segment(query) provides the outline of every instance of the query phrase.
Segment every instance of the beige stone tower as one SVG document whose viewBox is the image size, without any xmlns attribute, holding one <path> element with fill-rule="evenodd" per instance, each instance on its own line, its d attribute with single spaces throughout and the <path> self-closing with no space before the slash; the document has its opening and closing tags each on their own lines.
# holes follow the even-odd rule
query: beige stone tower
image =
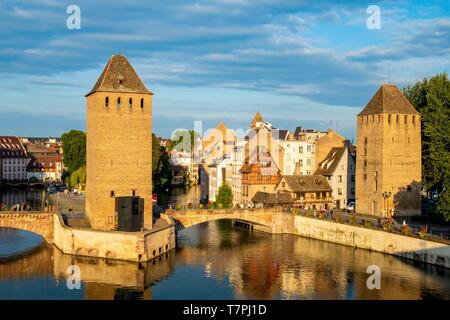
<svg viewBox="0 0 450 320">
<path fill-rule="evenodd" d="M 421 204 L 420 194 L 421 188 L 421 124 L 420 115 L 396 86 L 389 84 L 383 84 L 357 118 L 357 146 L 356 169 L 356 212 L 378 216 L 389 216 L 390 211 L 394 210 L 395 216 L 420 214 Z"/>
<path fill-rule="evenodd" d="M 87 173 L 86 196 L 86 213 L 93 229 L 135 231 L 143 228 L 152 229 L 152 92 L 147 89 L 125 56 L 113 54 L 93 88 L 86 96 L 87 110 Z"/>
</svg>

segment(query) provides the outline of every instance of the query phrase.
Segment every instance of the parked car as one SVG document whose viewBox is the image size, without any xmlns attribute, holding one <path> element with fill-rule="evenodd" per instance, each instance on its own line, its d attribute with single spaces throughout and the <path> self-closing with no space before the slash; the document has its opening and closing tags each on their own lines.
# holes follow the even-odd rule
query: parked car
<svg viewBox="0 0 450 320">
<path fill-rule="evenodd" d="M 344 211 L 350 212 L 354 212 L 355 210 L 355 202 L 349 202 L 345 208 L 344 207 Z"/>
</svg>

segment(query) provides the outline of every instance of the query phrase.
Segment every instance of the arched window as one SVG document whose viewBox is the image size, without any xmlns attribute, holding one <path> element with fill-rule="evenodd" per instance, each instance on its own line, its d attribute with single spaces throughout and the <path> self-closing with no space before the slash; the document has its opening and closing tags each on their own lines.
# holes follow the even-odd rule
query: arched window
<svg viewBox="0 0 450 320">
<path fill-rule="evenodd" d="M 105 99 L 105 107 L 108 112 L 109 106 L 109 98 L 108 95 Z"/>
<path fill-rule="evenodd" d="M 117 100 L 117 110 L 120 111 L 121 98 L 119 97 Z"/>
<path fill-rule="evenodd" d="M 141 98 L 140 105 L 141 110 L 145 109 L 144 108 L 144 100 L 145 99 Z"/>
<path fill-rule="evenodd" d="M 415 116 L 412 116 L 412 123 L 415 124 Z"/>
<path fill-rule="evenodd" d="M 407 124 L 407 115 L 405 115 L 404 118 L 404 123 Z"/>
<path fill-rule="evenodd" d="M 129 98 L 129 109 L 131 112 L 132 108 L 132 98 Z"/>
<path fill-rule="evenodd" d="M 396 122 L 399 123 L 399 115 L 397 115 L 396 118 Z"/>
<path fill-rule="evenodd" d="M 388 122 L 390 125 L 391 121 L 391 115 L 388 115 Z"/>
</svg>

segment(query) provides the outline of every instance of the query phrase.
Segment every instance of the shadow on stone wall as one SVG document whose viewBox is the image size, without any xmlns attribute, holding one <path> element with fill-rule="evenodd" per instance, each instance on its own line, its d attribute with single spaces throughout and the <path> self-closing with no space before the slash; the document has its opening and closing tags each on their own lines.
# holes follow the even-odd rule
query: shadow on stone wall
<svg viewBox="0 0 450 320">
<path fill-rule="evenodd" d="M 393 195 L 393 199 L 395 211 L 396 214 L 420 214 L 421 208 L 421 189 L 422 187 L 420 182 L 413 180 L 407 187 L 401 188 L 398 192 Z"/>
</svg>

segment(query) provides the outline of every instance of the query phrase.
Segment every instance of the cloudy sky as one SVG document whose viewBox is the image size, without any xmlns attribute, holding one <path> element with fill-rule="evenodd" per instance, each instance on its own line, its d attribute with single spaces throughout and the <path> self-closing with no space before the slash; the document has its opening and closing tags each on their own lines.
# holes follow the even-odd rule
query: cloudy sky
<svg viewBox="0 0 450 320">
<path fill-rule="evenodd" d="M 0 135 L 54 136 L 71 129 L 85 129 L 85 95 L 92 87 L 111 55 L 118 53 L 126 55 L 148 87 L 155 93 L 153 105 L 153 127 L 158 135 L 169 136 L 176 128 L 192 128 L 195 120 L 203 121 L 203 130 L 213 127 L 222 119 L 231 129 L 246 128 L 257 110 L 276 127 L 293 130 L 298 125 L 320 129 L 335 128 L 352 139 L 355 135 L 355 116 L 370 99 L 382 82 L 387 82 L 390 67 L 390 81 L 401 87 L 439 72 L 448 71 L 450 66 L 450 1 L 314 1 L 276 0 L 142 1 L 87 1 L 33 0 L 29 1 L 0 1 Z M 81 13 L 81 29 L 67 29 L 67 7 L 73 4 L 79 6 Z M 381 28 L 368 30 L 368 5 L 377 5 L 381 10 Z"/>
</svg>

